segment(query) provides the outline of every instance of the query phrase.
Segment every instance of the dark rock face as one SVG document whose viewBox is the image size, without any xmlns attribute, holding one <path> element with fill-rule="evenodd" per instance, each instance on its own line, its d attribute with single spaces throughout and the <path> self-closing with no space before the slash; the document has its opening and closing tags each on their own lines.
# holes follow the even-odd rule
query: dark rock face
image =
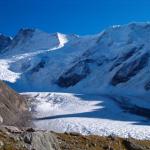
<svg viewBox="0 0 150 150">
<path fill-rule="evenodd" d="M 58 81 L 58 85 L 62 87 L 66 87 L 73 86 L 83 79 L 84 79 L 85 76 L 83 75 L 79 75 L 75 73 L 73 74 L 68 77 L 60 77 Z"/>
<path fill-rule="evenodd" d="M 28 111 L 27 105 L 25 99 L 20 95 L 15 92 L 4 83 L 1 80 L 0 82 L 0 116 L 1 116 L 3 120 L 3 124 L 8 125 L 24 126 L 28 125 L 29 122 L 28 121 L 30 115 Z"/>
<path fill-rule="evenodd" d="M 121 56 L 122 57 L 117 58 L 117 59 L 112 66 L 109 71 L 111 71 L 115 68 L 117 67 L 130 58 L 137 52 L 135 51 L 138 51 L 143 48 L 144 45 L 139 46 L 141 47 L 134 47 L 126 53 Z"/>
<path fill-rule="evenodd" d="M 146 83 L 144 87 L 145 90 L 148 91 L 150 90 L 150 81 Z"/>
<path fill-rule="evenodd" d="M 134 76 L 138 73 L 145 67 L 146 67 L 147 64 L 149 59 L 149 55 L 150 54 L 146 53 L 144 54 L 135 60 L 132 61 L 132 62 L 124 64 L 116 73 L 112 79 L 111 84 L 115 86 L 120 83 L 123 83 L 128 81 Z"/>
<path fill-rule="evenodd" d="M 0 35 L 0 51 L 1 51 L 7 47 L 11 44 L 12 40 L 10 37 L 5 36 L 1 34 Z"/>
<path fill-rule="evenodd" d="M 22 44 L 31 38 L 32 38 L 33 34 L 35 30 L 33 29 L 20 29 L 16 36 L 14 37 L 10 46 L 9 49 L 12 48 L 14 48 L 16 45 L 21 44 Z"/>
<path fill-rule="evenodd" d="M 25 143 L 30 144 L 32 143 L 32 133 L 27 134 L 23 135 L 23 138 Z"/>
<path fill-rule="evenodd" d="M 26 37 L 33 35 L 31 34 L 36 30 L 34 29 L 22 29 L 24 28 L 20 29 L 19 34 L 20 34 Z"/>
<path fill-rule="evenodd" d="M 44 68 L 44 67 L 46 63 L 46 61 L 45 60 L 41 60 L 34 68 L 33 67 L 31 71 L 32 73 L 37 72 L 42 68 Z"/>
<path fill-rule="evenodd" d="M 88 64 L 92 61 L 89 60 L 84 60 L 79 62 L 74 66 L 61 76 L 60 77 L 58 80 L 57 84 L 61 87 L 68 87 L 73 86 L 83 79 L 86 78 L 87 75 L 90 74 L 90 69 Z"/>
</svg>

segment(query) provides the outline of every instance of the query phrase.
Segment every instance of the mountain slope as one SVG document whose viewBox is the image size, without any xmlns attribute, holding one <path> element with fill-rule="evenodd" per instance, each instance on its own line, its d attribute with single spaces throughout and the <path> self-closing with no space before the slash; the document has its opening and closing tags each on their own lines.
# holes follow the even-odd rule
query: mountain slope
<svg viewBox="0 0 150 150">
<path fill-rule="evenodd" d="M 20 95 L 15 92 L 4 83 L 1 80 L 0 82 L 0 111 L 1 123 L 2 123 L 6 125 L 26 126 L 28 123 L 29 115 L 27 105 L 25 99 Z"/>
<path fill-rule="evenodd" d="M 59 77 L 58 81 L 58 85 L 62 87 L 71 87 L 72 90 L 79 89 L 87 92 L 91 91 L 92 92 L 99 92 L 108 88 L 113 89 L 129 89 L 135 92 L 139 90 L 138 92 L 143 92 L 148 91 L 149 75 L 149 67 L 150 63 L 149 56 L 150 52 L 149 48 L 150 34 L 150 24 L 138 23 L 133 23 L 128 25 L 120 26 L 110 28 L 101 33 L 101 35 L 94 46 L 81 55 L 76 62 Z"/>
<path fill-rule="evenodd" d="M 37 29 L 30 29 L 26 28 L 28 29 L 20 29 L 16 36 L 13 39 L 11 44 L 5 49 L 3 50 L 8 54 L 6 55 L 10 54 L 8 55 L 14 54 L 12 55 L 24 53 L 31 52 L 39 50 L 46 50 L 63 46 L 64 45 L 70 40 L 77 37 L 74 35 L 66 35 L 59 33 L 49 34 L 45 32 L 43 32 Z"/>
<path fill-rule="evenodd" d="M 150 81 L 149 74 L 150 58 L 150 23 L 131 23 L 126 25 L 110 27 L 96 35 L 88 36 L 65 35 L 60 33 L 50 34 L 34 29 L 22 29 L 12 40 L 11 44 L 2 50 L 0 54 L 0 79 L 6 81 L 14 89 L 20 92 L 31 92 L 27 93 L 31 99 L 31 111 L 35 118 L 34 122 L 36 127 L 59 131 L 75 131 L 85 134 L 116 135 L 126 137 L 130 136 L 135 138 L 144 139 L 150 139 L 149 125 L 150 111 L 149 99 Z"/>
<path fill-rule="evenodd" d="M 45 33 L 41 31 L 34 30 L 25 29 L 27 30 L 20 31 L 13 40 L 11 45 L 6 49 L 4 49 L 5 53 L 0 54 L 0 66 L 2 71 L 0 71 L 0 79 L 7 81 L 14 84 L 10 84 L 13 88 L 19 91 L 41 91 L 41 90 L 45 91 L 49 90 L 55 86 L 54 84 L 59 76 L 65 68 L 69 68 L 75 58 L 79 56 L 85 51 L 89 48 L 95 43 L 97 36 L 89 37 L 79 37 L 75 35 L 66 35 L 58 33 L 53 35 Z M 33 33 L 35 35 L 29 35 Z"/>
<path fill-rule="evenodd" d="M 8 36 L 6 36 L 2 34 L 0 34 L 0 51 L 4 49 L 10 45 L 12 41 L 12 38 Z"/>
<path fill-rule="evenodd" d="M 21 29 L 17 35 L 13 38 L 12 43 L 5 50 L 4 48 L 5 53 L 1 54 L 0 64 L 1 70 L 6 70 L 0 72 L 0 79 L 8 81 L 13 88 L 20 91 L 59 91 L 64 89 L 69 91 L 96 92 L 104 91 L 109 88 L 111 90 L 120 89 L 129 89 L 136 93 L 138 86 L 138 92 L 144 93 L 150 89 L 149 86 L 150 79 L 149 78 L 149 59 L 150 23 L 132 23 L 127 25 L 110 27 L 99 34 L 91 36 L 86 36 L 66 35 L 58 33 L 54 34 L 50 34 L 34 29 Z M 3 72 L 8 72 L 5 78 Z M 145 76 L 145 78 L 141 77 Z"/>
</svg>

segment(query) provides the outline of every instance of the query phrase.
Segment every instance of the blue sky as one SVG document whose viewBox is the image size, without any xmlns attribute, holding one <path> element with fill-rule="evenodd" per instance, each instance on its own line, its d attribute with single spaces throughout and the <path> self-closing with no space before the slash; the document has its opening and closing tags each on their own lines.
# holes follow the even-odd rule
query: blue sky
<svg viewBox="0 0 150 150">
<path fill-rule="evenodd" d="M 39 28 L 40 29 L 51 33 L 55 32 L 70 33 L 75 33 L 81 35 L 98 33 L 105 28 L 112 25 L 117 24 L 125 24 L 129 22 L 135 21 L 140 22 L 146 21 L 150 21 L 150 0 L 0 0 L 0 32 L 6 34 L 10 35 L 14 35 L 20 28 L 25 27 Z"/>
</svg>

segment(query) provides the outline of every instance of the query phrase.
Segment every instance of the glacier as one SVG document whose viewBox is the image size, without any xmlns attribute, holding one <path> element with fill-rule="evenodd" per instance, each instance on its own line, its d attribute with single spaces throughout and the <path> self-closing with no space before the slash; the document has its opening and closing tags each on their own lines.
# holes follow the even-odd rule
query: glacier
<svg viewBox="0 0 150 150">
<path fill-rule="evenodd" d="M 6 44 L 0 52 L 0 79 L 8 83 L 12 88 L 21 93 L 30 97 L 31 103 L 31 110 L 35 118 L 34 122 L 37 127 L 63 132 L 72 131 L 79 132 L 85 134 L 116 135 L 125 137 L 129 136 L 140 139 L 145 138 L 150 139 L 150 129 L 149 125 L 150 113 L 149 94 L 150 86 L 149 70 L 150 62 L 150 51 L 149 47 L 150 39 L 150 23 L 129 23 L 131 24 L 110 27 L 95 35 L 80 36 L 73 34 L 67 35 L 60 33 L 54 33 L 50 34 L 36 29 L 20 29 L 16 36 L 12 38 L 8 45 Z M 9 39 L 2 38 L 4 42 Z"/>
</svg>

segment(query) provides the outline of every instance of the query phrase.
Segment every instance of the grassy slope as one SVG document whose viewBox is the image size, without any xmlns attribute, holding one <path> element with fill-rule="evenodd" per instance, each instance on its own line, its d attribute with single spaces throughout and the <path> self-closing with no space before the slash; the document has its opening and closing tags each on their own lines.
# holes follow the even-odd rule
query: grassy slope
<svg viewBox="0 0 150 150">
<path fill-rule="evenodd" d="M 126 139 L 115 137 L 104 137 L 96 136 L 90 135 L 92 136 L 86 136 L 70 134 L 57 134 L 59 140 L 60 146 L 62 150 L 150 150 L 150 141 L 145 141 L 147 140 L 142 141 L 133 139 Z"/>
</svg>

